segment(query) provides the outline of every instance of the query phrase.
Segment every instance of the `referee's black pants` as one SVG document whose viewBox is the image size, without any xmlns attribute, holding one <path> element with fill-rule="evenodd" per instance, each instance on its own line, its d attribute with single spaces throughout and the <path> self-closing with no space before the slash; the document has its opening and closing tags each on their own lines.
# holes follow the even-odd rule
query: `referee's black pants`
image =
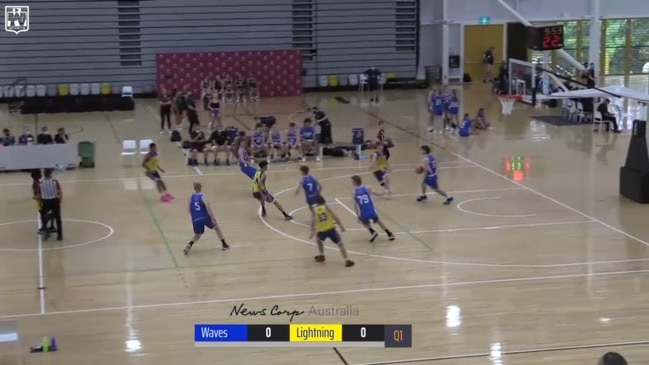
<svg viewBox="0 0 649 365">
<path fill-rule="evenodd" d="M 47 216 L 51 214 L 51 218 L 55 221 L 57 229 L 57 239 L 62 239 L 63 235 L 62 225 L 61 218 L 61 202 L 59 198 L 53 199 L 42 199 L 43 204 L 41 218 L 41 227 L 47 227 Z"/>
<path fill-rule="evenodd" d="M 170 120 L 171 114 L 171 106 L 169 105 L 164 105 L 160 107 L 161 126 L 161 130 L 165 128 L 165 119 L 166 121 L 167 129 L 171 130 L 171 118 Z"/>
</svg>

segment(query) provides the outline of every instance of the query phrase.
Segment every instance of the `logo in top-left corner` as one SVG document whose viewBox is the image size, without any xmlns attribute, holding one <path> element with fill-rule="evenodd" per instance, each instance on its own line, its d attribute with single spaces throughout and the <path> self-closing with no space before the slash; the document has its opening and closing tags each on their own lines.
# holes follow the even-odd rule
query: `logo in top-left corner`
<svg viewBox="0 0 649 365">
<path fill-rule="evenodd" d="M 5 31 L 14 33 L 18 34 L 22 32 L 27 32 L 29 29 L 29 6 L 5 6 Z"/>
</svg>

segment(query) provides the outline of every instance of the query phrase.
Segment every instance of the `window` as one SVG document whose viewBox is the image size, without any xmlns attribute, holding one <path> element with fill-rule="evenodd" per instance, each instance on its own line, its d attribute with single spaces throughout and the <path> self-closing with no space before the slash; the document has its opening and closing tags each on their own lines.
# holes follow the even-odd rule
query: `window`
<svg viewBox="0 0 649 365">
<path fill-rule="evenodd" d="M 606 29 L 604 49 L 605 53 L 605 59 L 603 67 L 605 75 L 621 75 L 625 74 L 626 33 L 626 20 L 621 20 L 616 19 L 612 20 L 606 20 L 605 29 Z"/>
<path fill-rule="evenodd" d="M 630 29 L 631 59 L 630 70 L 631 74 L 649 73 L 649 19 L 646 18 L 642 19 L 630 19 Z"/>
</svg>

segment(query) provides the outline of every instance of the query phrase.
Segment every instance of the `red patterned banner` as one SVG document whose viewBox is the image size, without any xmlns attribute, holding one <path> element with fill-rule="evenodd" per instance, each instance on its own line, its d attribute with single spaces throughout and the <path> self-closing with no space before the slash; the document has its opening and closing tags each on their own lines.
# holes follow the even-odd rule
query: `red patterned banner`
<svg viewBox="0 0 649 365">
<path fill-rule="evenodd" d="M 196 95 L 200 95 L 200 83 L 206 78 L 212 78 L 218 75 L 234 77 L 239 74 L 245 77 L 255 78 L 258 82 L 261 97 L 295 96 L 301 95 L 303 89 L 302 76 L 302 53 L 298 50 L 280 50 L 278 51 L 252 51 L 187 53 L 166 53 L 157 55 L 157 86 L 159 90 L 185 89 Z"/>
</svg>

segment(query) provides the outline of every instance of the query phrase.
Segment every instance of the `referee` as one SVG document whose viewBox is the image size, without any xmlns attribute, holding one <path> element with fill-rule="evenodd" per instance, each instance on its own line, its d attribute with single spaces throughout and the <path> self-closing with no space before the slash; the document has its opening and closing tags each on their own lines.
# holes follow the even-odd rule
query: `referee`
<svg viewBox="0 0 649 365">
<path fill-rule="evenodd" d="M 40 184 L 40 196 L 43 204 L 41 218 L 41 227 L 47 227 L 47 218 L 49 214 L 56 221 L 57 233 L 57 240 L 60 241 L 63 239 L 63 233 L 61 219 L 61 203 L 62 193 L 60 184 L 57 180 L 52 178 L 52 169 L 46 169 L 44 172 L 44 179 Z"/>
</svg>

